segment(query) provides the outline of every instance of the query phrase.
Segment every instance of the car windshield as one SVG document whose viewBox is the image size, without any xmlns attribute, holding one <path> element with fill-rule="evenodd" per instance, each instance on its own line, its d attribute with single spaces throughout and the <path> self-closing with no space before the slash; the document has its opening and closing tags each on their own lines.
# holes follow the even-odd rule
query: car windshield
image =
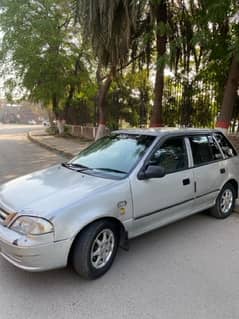
<svg viewBox="0 0 239 319">
<path fill-rule="evenodd" d="M 152 143 L 155 138 L 154 136 L 141 135 L 125 134 L 115 134 L 110 136 L 104 137 L 92 144 L 73 159 L 67 164 L 75 167 L 82 168 L 82 171 L 90 170 L 103 172 L 105 174 L 117 175 L 121 177 L 127 175 L 145 153 L 147 149 Z"/>
</svg>

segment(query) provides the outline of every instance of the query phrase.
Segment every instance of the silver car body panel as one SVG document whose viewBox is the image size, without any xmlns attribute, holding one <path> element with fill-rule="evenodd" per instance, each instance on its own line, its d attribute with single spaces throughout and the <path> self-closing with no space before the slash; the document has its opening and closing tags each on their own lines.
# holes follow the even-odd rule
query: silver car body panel
<svg viewBox="0 0 239 319">
<path fill-rule="evenodd" d="M 0 207 L 8 213 L 17 212 L 16 218 L 20 215 L 38 216 L 50 220 L 54 226 L 54 233 L 30 237 L 19 234 L 0 224 L 0 253 L 9 261 L 20 268 L 33 271 L 46 270 L 66 266 L 71 246 L 76 236 L 85 226 L 101 218 L 114 218 L 120 221 L 131 238 L 213 206 L 218 194 L 226 182 L 232 179 L 238 181 L 239 156 L 237 156 L 194 167 L 190 146 L 187 135 L 207 133 L 211 134 L 213 130 L 179 129 L 151 129 L 147 130 L 122 130 L 116 132 L 125 134 L 153 135 L 157 137 L 146 153 L 130 174 L 125 179 L 117 180 L 93 176 L 86 173 L 77 172 L 58 165 L 16 179 L 0 186 Z M 146 180 L 140 180 L 137 176 L 147 158 L 156 145 L 170 136 L 184 136 L 189 164 L 187 169 L 169 174 L 163 177 Z M 190 179 L 190 183 L 185 185 L 181 182 L 186 179 Z M 220 174 L 221 168 L 225 169 L 225 174 Z"/>
</svg>

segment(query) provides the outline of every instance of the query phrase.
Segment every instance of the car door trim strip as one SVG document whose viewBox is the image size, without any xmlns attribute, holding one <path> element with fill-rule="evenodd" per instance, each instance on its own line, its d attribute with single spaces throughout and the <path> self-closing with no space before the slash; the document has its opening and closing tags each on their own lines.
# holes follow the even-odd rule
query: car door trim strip
<svg viewBox="0 0 239 319">
<path fill-rule="evenodd" d="M 203 197 L 207 195 L 210 195 L 212 193 L 221 191 L 219 190 L 221 189 L 216 189 L 214 190 L 209 192 L 195 197 L 195 199 L 197 199 Z"/>
<path fill-rule="evenodd" d="M 166 210 L 183 204 L 191 201 L 195 199 L 193 198 L 186 200 L 179 203 L 175 204 L 162 208 L 162 209 L 147 213 L 143 215 L 135 217 L 134 219 L 137 220 L 142 218 L 147 217 L 160 212 Z"/>
<path fill-rule="evenodd" d="M 211 195 L 209 194 L 220 191 L 220 189 L 216 189 L 216 190 L 211 191 L 207 193 L 197 196 L 194 198 L 189 199 L 172 205 L 162 208 L 162 209 L 151 212 L 145 214 L 140 216 L 136 216 L 134 219 L 134 220 L 138 220 L 143 218 L 148 217 L 157 213 L 159 213 L 165 210 L 181 205 L 194 200 L 205 196 L 207 195 Z"/>
</svg>

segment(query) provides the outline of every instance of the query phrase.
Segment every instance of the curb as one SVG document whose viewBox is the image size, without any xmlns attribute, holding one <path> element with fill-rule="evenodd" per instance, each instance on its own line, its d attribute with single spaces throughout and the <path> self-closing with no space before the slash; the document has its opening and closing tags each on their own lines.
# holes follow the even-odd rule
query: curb
<svg viewBox="0 0 239 319">
<path fill-rule="evenodd" d="M 60 150 L 54 147 L 40 141 L 31 134 L 31 131 L 29 131 L 27 135 L 28 139 L 32 142 L 46 149 L 56 153 L 62 155 L 67 158 L 72 158 L 76 155 L 69 152 L 63 151 L 65 150 Z"/>
</svg>

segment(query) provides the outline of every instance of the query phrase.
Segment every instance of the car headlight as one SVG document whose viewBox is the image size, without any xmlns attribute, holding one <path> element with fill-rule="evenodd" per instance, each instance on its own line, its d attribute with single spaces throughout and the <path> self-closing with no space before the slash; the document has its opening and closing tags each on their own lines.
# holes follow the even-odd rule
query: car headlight
<svg viewBox="0 0 239 319">
<path fill-rule="evenodd" d="M 45 219 L 37 217 L 27 216 L 20 216 L 14 221 L 10 227 L 13 230 L 19 233 L 26 235 L 40 235 L 48 233 L 53 232 L 53 226 L 50 222 Z"/>
</svg>

